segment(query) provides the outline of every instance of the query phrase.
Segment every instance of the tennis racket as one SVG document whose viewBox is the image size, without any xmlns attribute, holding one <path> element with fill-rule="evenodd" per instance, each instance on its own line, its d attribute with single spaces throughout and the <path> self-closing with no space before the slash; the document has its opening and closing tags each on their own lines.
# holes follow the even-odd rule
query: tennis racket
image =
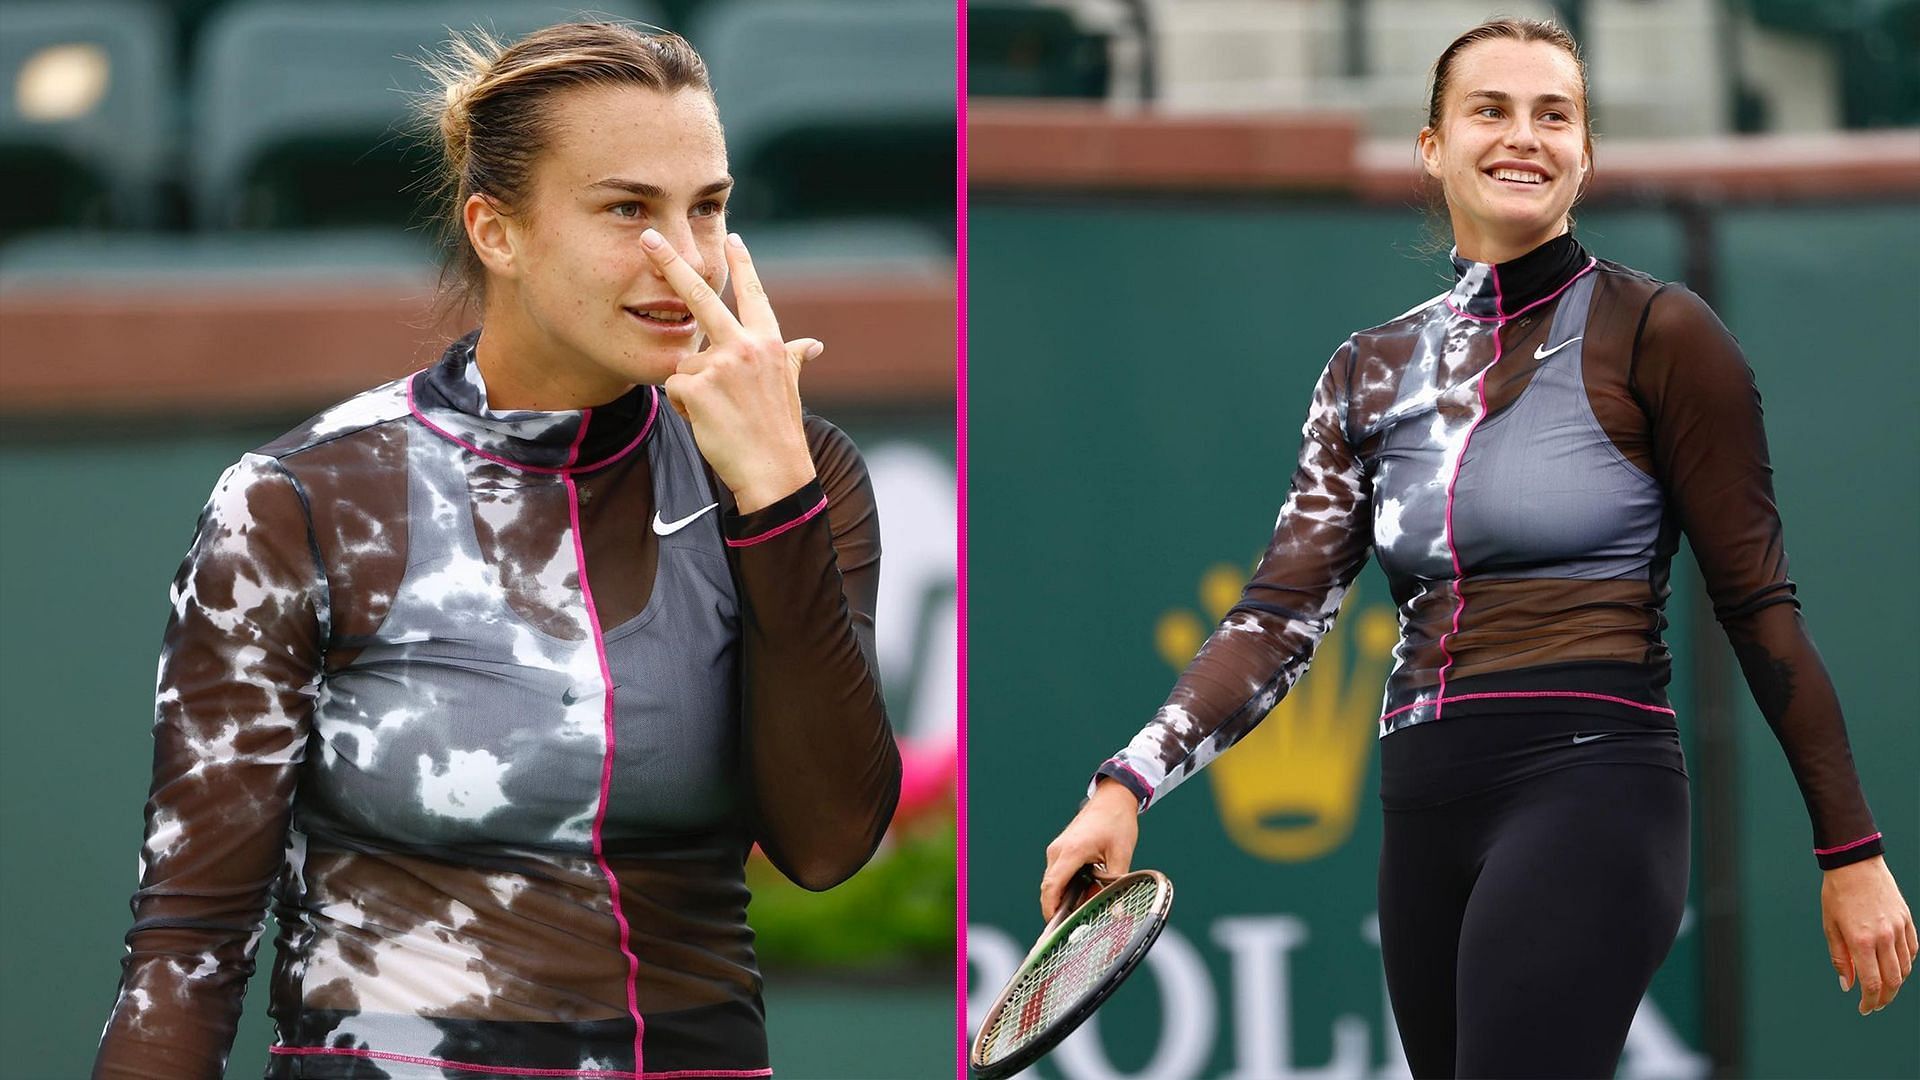
<svg viewBox="0 0 1920 1080">
<path fill-rule="evenodd" d="M 974 1080 L 1000 1080 L 1031 1065 L 1084 1022 L 1136 967 L 1165 925 L 1174 893 L 1169 879 L 1159 871 L 1141 870 L 1103 881 L 1087 866 L 1069 883 L 1063 903 L 985 1016 L 969 1055 L 969 1071 Z"/>
</svg>

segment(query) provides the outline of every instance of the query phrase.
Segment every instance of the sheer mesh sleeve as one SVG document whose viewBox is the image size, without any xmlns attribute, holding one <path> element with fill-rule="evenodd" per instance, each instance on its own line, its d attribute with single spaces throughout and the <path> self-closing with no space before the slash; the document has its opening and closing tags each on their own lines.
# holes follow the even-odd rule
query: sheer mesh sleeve
<svg viewBox="0 0 1920 1080">
<path fill-rule="evenodd" d="M 1334 622 L 1348 587 L 1364 566 L 1371 547 L 1371 490 L 1346 428 L 1352 349 L 1348 344 L 1334 354 L 1315 388 L 1289 493 L 1278 516 L 1270 545 L 1239 599 L 1182 674 L 1165 703 L 1131 742 L 1097 771 L 1129 787 L 1144 808 L 1250 732 L 1306 671 L 1314 650 Z"/>
<path fill-rule="evenodd" d="M 1881 854 L 1881 843 L 1857 777 L 1836 692 L 1802 620 L 1773 493 L 1760 394 L 1737 343 L 1698 295 L 1670 285 L 1651 298 L 1635 349 L 1631 385 L 1653 423 L 1655 467 L 1702 570 L 1717 619 L 1726 632 L 1754 698 L 1784 750 L 1811 817 L 1817 858 L 1827 868 Z"/>
<path fill-rule="evenodd" d="M 222 476 L 200 519 L 197 535 L 171 589 L 173 609 L 162 645 L 154 723 L 155 753 L 139 885 L 131 900 L 133 916 L 118 994 L 99 1047 L 93 1076 L 142 1079 L 219 1077 L 229 1052 L 262 929 L 268 893 L 281 868 L 297 767 L 302 758 L 319 670 L 325 597 L 301 496 L 289 475 L 271 458 L 249 454 Z"/>
<path fill-rule="evenodd" d="M 728 514 L 725 525 L 742 597 L 743 733 L 762 849 L 785 875 L 808 889 L 826 889 L 848 878 L 868 860 L 886 831 L 899 795 L 901 762 L 882 700 L 873 640 L 880 557 L 879 522 L 866 464 L 849 438 L 829 423 L 808 416 L 807 434 L 818 478 L 783 500 L 748 515 Z"/>
</svg>

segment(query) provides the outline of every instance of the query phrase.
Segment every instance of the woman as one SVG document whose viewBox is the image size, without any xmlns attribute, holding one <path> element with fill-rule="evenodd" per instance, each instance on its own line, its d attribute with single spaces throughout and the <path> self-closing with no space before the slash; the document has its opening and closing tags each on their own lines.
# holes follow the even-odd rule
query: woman
<svg viewBox="0 0 1920 1080">
<path fill-rule="evenodd" d="M 1664 694 L 1671 659 L 1660 639 L 1669 563 L 1684 530 L 1753 693 L 1786 752 L 1812 815 L 1827 934 L 1842 987 L 1860 983 L 1862 1014 L 1885 1006 L 1912 968 L 1915 924 L 1881 857 L 1881 842 L 1856 777 L 1836 696 L 1799 616 L 1771 491 L 1758 396 L 1737 345 L 1698 296 L 1589 255 L 1569 232 L 1569 211 L 1592 171 L 1585 74 L 1572 38 L 1550 23 L 1498 19 L 1460 36 L 1439 58 L 1419 155 L 1443 191 L 1456 246 L 1452 291 L 1341 345 L 1316 388 L 1297 470 L 1268 551 L 1245 591 L 1143 731 L 1098 770 L 1088 804 L 1050 846 L 1040 905 L 1050 915 L 1070 874 L 1089 862 L 1124 870 L 1137 843 L 1137 813 L 1246 734 L 1301 675 L 1370 549 L 1377 550 L 1400 609 L 1402 632 L 1381 718 L 1384 837 L 1379 876 L 1381 944 L 1396 1023 L 1415 1076 L 1612 1076 L 1636 1007 L 1678 931 L 1688 877 L 1688 791 L 1674 713 Z"/>
<path fill-rule="evenodd" d="M 220 479 L 178 578 L 160 667 L 154 784 L 121 989 L 101 1044 L 95 1076 L 207 1077 L 222 1071 L 271 891 L 279 924 L 269 1076 L 724 1075 L 770 1074 L 742 864 L 754 842 L 796 883 L 825 890 L 858 870 L 881 840 L 898 793 L 899 763 L 876 681 L 872 638 L 879 532 L 861 456 L 842 433 L 799 409 L 797 371 L 821 344 L 783 339 L 744 245 L 726 232 L 727 158 L 703 62 L 683 40 L 604 23 L 550 27 L 505 48 L 483 37 L 457 45 L 435 106 L 446 157 L 452 267 L 481 302 L 483 330 L 456 342 L 435 366 L 353 398 L 243 458 Z M 732 273 L 739 318 L 717 297 Z"/>
</svg>

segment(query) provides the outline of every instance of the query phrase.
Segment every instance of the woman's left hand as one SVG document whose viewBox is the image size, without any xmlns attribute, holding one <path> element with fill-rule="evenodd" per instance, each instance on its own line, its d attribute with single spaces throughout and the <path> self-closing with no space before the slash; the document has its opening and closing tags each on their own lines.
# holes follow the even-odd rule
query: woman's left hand
<svg viewBox="0 0 1920 1080">
<path fill-rule="evenodd" d="M 1889 1004 L 1911 972 L 1920 944 L 1914 919 L 1881 855 L 1825 872 L 1821 895 L 1824 927 L 1832 962 L 1844 993 L 1857 983 L 1862 991 L 1858 1012 L 1864 1016 Z"/>
<path fill-rule="evenodd" d="M 816 475 L 805 438 L 798 387 L 800 368 L 824 348 L 813 338 L 783 342 L 776 318 L 739 235 L 730 233 L 724 248 L 740 314 L 737 319 L 714 290 L 655 229 L 642 233 L 642 245 L 671 288 L 684 301 L 707 338 L 707 347 L 681 363 L 662 385 L 672 406 L 690 422 L 699 451 L 735 496 L 738 513 L 752 513 L 800 489 Z"/>
</svg>

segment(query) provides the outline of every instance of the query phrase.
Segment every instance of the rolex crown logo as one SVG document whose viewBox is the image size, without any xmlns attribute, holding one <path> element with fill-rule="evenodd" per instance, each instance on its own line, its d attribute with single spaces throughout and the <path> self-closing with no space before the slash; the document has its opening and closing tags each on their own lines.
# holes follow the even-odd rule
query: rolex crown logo
<svg viewBox="0 0 1920 1080">
<path fill-rule="evenodd" d="M 1347 595 L 1340 618 L 1321 642 L 1309 670 L 1261 724 L 1206 769 L 1227 834 L 1244 852 L 1269 861 L 1298 862 L 1320 858 L 1343 844 L 1352 833 L 1369 757 L 1376 739 L 1379 695 L 1398 635 L 1396 616 L 1386 607 L 1362 603 L 1357 588 Z M 1162 658 L 1176 670 L 1184 669 L 1210 632 L 1239 598 L 1248 575 L 1229 565 L 1215 565 L 1202 577 L 1197 595 L 1211 625 L 1193 610 L 1179 608 L 1164 613 L 1155 628 L 1156 646 Z"/>
</svg>

